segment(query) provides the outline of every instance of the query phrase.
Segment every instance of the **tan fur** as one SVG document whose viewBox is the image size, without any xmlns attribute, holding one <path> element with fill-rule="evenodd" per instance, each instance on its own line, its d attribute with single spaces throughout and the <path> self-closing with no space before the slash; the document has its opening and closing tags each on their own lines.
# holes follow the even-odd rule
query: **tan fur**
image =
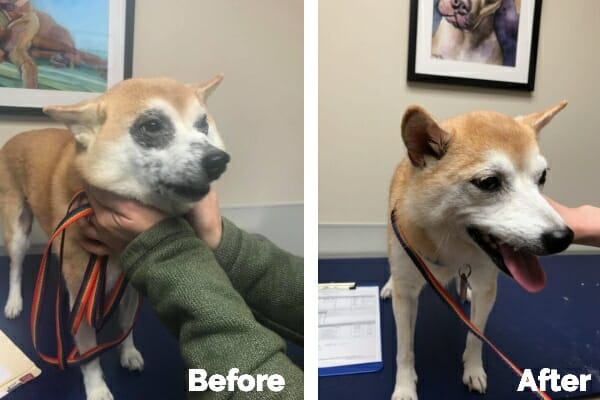
<svg viewBox="0 0 600 400">
<path fill-rule="evenodd" d="M 129 135 L 129 127 L 138 115 L 148 107 L 148 101 L 159 100 L 169 104 L 181 115 L 195 115 L 199 106 L 222 79 L 222 74 L 208 81 L 195 85 L 185 85 L 169 78 L 137 78 L 121 82 L 96 99 L 71 106 L 56 106 L 44 108 L 45 112 L 67 125 L 70 129 L 43 129 L 25 132 L 12 137 L 0 151 L 0 217 L 5 243 L 11 257 L 9 298 L 4 313 L 9 319 L 18 316 L 22 309 L 21 286 L 21 264 L 31 226 L 32 213 L 46 234 L 50 235 L 66 213 L 69 201 L 77 190 L 83 187 L 84 181 L 109 191 L 113 190 L 101 181 L 103 171 L 93 167 L 102 155 L 102 149 L 125 135 Z M 81 284 L 89 256 L 80 245 L 82 238 L 78 223 L 68 229 L 64 245 L 63 272 L 71 300 L 75 298 Z M 100 400 L 113 399 L 104 381 L 98 360 L 94 360 L 82 366 L 88 400 Z M 126 368 L 138 370 L 143 367 L 143 360 L 133 344 L 133 339 L 129 336 L 121 346 L 121 363 Z M 95 333 L 92 328 L 84 324 L 76 336 L 76 342 L 81 353 L 95 345 Z M 125 307 L 125 321 L 135 310 L 135 302 L 125 306 L 122 301 L 120 307 Z M 118 271 L 112 257 L 107 270 L 109 280 L 112 271 Z M 112 282 L 108 282 L 106 290 L 110 290 Z M 54 252 L 58 250 L 56 242 Z"/>
<path fill-rule="evenodd" d="M 0 203 L 2 207 L 2 226 L 8 226 L 19 217 L 12 212 L 21 212 L 21 208 L 15 209 L 15 205 L 25 202 L 29 204 L 41 227 L 49 235 L 64 215 L 70 198 L 82 185 L 80 175 L 74 167 L 75 145 L 72 134 L 67 129 L 43 129 L 19 134 L 7 142 L 0 152 L 0 161 L 3 166 L 0 173 Z M 76 243 L 80 238 L 77 225 L 69 230 L 66 243 L 70 251 L 64 266 L 65 279 L 70 289 L 78 290 L 82 277 L 82 264 L 72 264 L 84 259 L 84 265 L 87 254 Z"/>
<path fill-rule="evenodd" d="M 408 157 L 396 167 L 389 191 L 389 215 L 394 211 L 397 225 L 402 229 L 410 246 L 428 262 L 431 271 L 442 285 L 457 276 L 466 265 L 474 265 L 469 270 L 469 283 L 472 290 L 471 320 L 482 332 L 495 300 L 498 269 L 486 255 L 484 259 L 472 240 L 464 241 L 456 227 L 452 226 L 458 219 L 448 222 L 447 217 L 460 215 L 461 203 L 454 203 L 453 188 L 461 187 L 477 178 L 490 155 L 503 154 L 517 170 L 527 170 L 528 164 L 539 157 L 537 138 L 540 130 L 566 105 L 564 101 L 541 112 L 514 118 L 491 111 L 476 111 L 454 117 L 439 124 L 423 107 L 411 106 L 406 110 L 402 123 L 402 134 Z M 417 400 L 417 376 L 414 366 L 414 337 L 419 295 L 425 281 L 413 265 L 395 236 L 392 226 L 388 222 L 388 257 L 392 276 L 381 292 L 382 297 L 392 297 L 397 334 L 396 383 L 391 400 Z M 485 393 L 487 386 L 487 377 L 483 366 L 481 341 L 469 332 L 463 356 L 463 382 L 470 390 Z M 443 205 L 441 213 L 433 209 L 438 205 Z M 539 201 L 545 203 L 538 190 Z"/>
<path fill-rule="evenodd" d="M 87 165 L 94 162 L 87 152 L 77 151 L 77 146 L 72 133 L 65 129 L 41 129 L 20 134 L 8 141 L 0 152 L 0 157 L 5 167 L 0 174 L 0 192 L 5 193 L 0 199 L 3 209 L 9 211 L 15 201 L 27 201 L 45 233 L 49 235 L 65 214 L 69 200 L 78 188 L 82 187 L 83 177 L 94 178 L 86 170 Z M 181 113 L 185 113 L 189 105 L 197 96 L 192 89 L 169 78 L 154 78 L 150 80 L 139 78 L 124 81 L 116 85 L 109 91 L 94 101 L 102 114 L 111 115 L 102 125 L 102 134 L 97 136 L 95 146 L 99 148 L 115 139 L 127 131 L 126 127 L 143 109 L 147 100 L 151 98 L 161 99 L 171 104 Z M 69 288 L 76 292 L 80 285 L 87 255 L 77 243 L 80 239 L 78 229 L 75 225 L 67 234 L 66 248 L 73 251 L 66 251 L 64 271 L 66 281 Z M 3 218 L 3 226 L 18 218 L 10 213 Z M 48 107 L 50 113 L 66 109 L 70 107 Z M 92 180 L 89 184 L 98 184 Z"/>
<path fill-rule="evenodd" d="M 505 115 L 493 112 L 479 111 L 458 116 L 445 121 L 439 125 L 448 135 L 451 143 L 448 149 L 448 153 L 438 161 L 435 167 L 423 171 L 413 168 L 408 160 L 404 160 L 397 168 L 390 187 L 389 208 L 398 210 L 399 223 L 403 226 L 410 241 L 425 257 L 430 256 L 435 253 L 435 247 L 417 221 L 410 221 L 411 212 L 404 205 L 405 194 L 410 192 L 414 196 L 418 196 L 419 191 L 445 187 L 453 182 L 469 179 L 487 151 L 492 150 L 502 150 L 510 156 L 515 165 L 521 166 L 525 160 L 529 150 L 537 148 L 536 133 L 532 127 Z M 390 234 L 390 241 L 394 239 Z"/>
<path fill-rule="evenodd" d="M 101 129 L 101 134 L 96 134 L 95 151 L 91 152 L 80 152 L 75 163 L 83 178 L 92 185 L 102 186 L 103 184 L 91 166 L 95 164 L 95 158 L 101 155 L 104 147 L 114 141 L 123 133 L 133 120 L 146 106 L 149 99 L 159 99 L 168 103 L 175 108 L 177 112 L 184 115 L 191 110 L 190 104 L 194 104 L 198 100 L 204 105 L 205 98 L 220 82 L 223 76 L 220 74 L 206 82 L 195 85 L 184 85 L 170 78 L 138 78 L 123 81 L 114 86 L 106 93 L 87 105 L 91 109 L 92 129 Z M 56 114 L 69 112 L 71 108 L 79 109 L 81 105 L 62 107 L 48 107 L 43 110 L 51 116 Z M 212 118 L 209 114 L 208 119 L 212 122 Z"/>
</svg>

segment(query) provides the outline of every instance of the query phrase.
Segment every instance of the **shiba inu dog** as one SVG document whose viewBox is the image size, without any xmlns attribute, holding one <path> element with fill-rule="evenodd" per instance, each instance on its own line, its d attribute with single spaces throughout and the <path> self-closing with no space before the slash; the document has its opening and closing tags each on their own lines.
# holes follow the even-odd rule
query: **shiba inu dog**
<svg viewBox="0 0 600 400">
<path fill-rule="evenodd" d="M 65 123 L 69 129 L 43 129 L 21 133 L 8 141 L 0 152 L 0 215 L 4 240 L 10 259 L 10 289 L 4 312 L 7 318 L 16 318 L 22 310 L 21 278 L 23 261 L 34 216 L 46 233 L 50 234 L 64 216 L 70 199 L 84 182 L 175 214 L 183 213 L 208 192 L 211 183 L 223 173 L 230 158 L 226 152 L 214 121 L 208 112 L 205 101 L 222 79 L 221 74 L 208 81 L 194 85 L 185 85 L 168 78 L 132 79 L 121 82 L 96 99 L 71 106 L 45 107 L 44 112 L 56 120 Z M 64 248 L 63 271 L 71 306 L 80 287 L 89 255 L 80 247 L 81 235 L 76 224 L 69 229 Z M 88 400 L 107 400 L 113 398 L 105 382 L 98 357 L 81 367 Z M 135 347 L 131 333 L 120 346 L 121 364 L 131 370 L 142 370 L 143 358 Z M 132 288 L 128 288 L 119 307 L 119 323 L 123 328 L 129 326 L 134 315 L 137 295 Z M 95 330 L 83 322 L 74 339 L 80 353 L 97 345 Z M 116 260 L 109 260 L 107 271 L 107 292 L 112 286 L 120 272 Z"/>
<path fill-rule="evenodd" d="M 468 265 L 471 271 L 469 281 L 471 289 L 471 320 L 482 332 L 495 300 L 498 271 L 504 272 L 530 293 L 543 289 L 547 278 L 536 256 L 560 252 L 566 249 L 573 239 L 573 233 L 543 197 L 540 191 L 546 179 L 547 162 L 540 152 L 537 140 L 540 130 L 568 103 L 564 101 L 544 111 L 515 118 L 494 112 L 472 112 L 437 123 L 421 106 L 410 106 L 402 119 L 402 136 L 409 157 L 397 167 L 390 187 L 389 210 L 395 212 L 397 225 L 401 227 L 414 250 L 425 260 L 436 277 L 444 285 Z M 392 227 L 388 222 L 388 254 L 391 271 L 391 279 L 382 290 L 382 297 L 392 297 L 398 339 L 396 384 L 392 400 L 416 400 L 417 377 L 414 366 L 413 340 L 419 294 L 425 282 L 394 235 Z M 482 361 L 482 342 L 469 332 L 463 357 L 464 368 L 463 381 L 470 390 L 484 393 L 488 384 Z"/>
</svg>

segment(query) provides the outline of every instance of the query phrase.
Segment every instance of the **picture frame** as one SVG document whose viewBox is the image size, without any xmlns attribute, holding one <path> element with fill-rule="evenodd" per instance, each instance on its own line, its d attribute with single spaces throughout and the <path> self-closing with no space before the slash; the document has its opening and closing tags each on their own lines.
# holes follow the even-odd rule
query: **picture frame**
<svg viewBox="0 0 600 400">
<path fill-rule="evenodd" d="M 498 2 L 483 2 L 460 0 L 411 0 L 410 5 L 409 42 L 407 80 L 411 82 L 427 82 L 491 88 L 498 88 L 528 91 L 534 90 L 542 0 L 498 0 Z M 477 41 L 484 44 L 476 46 L 471 45 Z"/>
<path fill-rule="evenodd" d="M 17 16 L 26 15 L 23 31 L 30 29 L 27 25 L 31 19 L 38 23 L 33 25 L 29 46 L 25 45 L 20 50 L 24 55 L 20 58 L 29 58 L 36 65 L 26 67 L 13 64 L 7 51 L 3 50 L 5 56 L 0 65 L 0 113 L 20 115 L 43 115 L 42 107 L 49 105 L 68 105 L 96 97 L 117 82 L 132 77 L 133 38 L 135 7 L 135 0 L 78 0 L 66 8 L 61 0 L 30 0 L 26 2 L 15 0 L 15 4 L 8 9 L 0 9 L 0 25 L 10 23 L 12 10 Z M 24 4 L 30 9 L 20 10 L 14 8 Z"/>
</svg>

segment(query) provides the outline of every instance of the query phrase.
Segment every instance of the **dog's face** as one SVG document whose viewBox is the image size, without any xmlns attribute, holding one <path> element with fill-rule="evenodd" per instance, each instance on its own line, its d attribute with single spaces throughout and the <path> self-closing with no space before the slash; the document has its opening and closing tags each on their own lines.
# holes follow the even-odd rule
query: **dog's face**
<svg viewBox="0 0 600 400">
<path fill-rule="evenodd" d="M 209 190 L 210 184 L 224 172 L 229 159 L 214 122 L 205 105 L 206 98 L 223 78 L 219 75 L 207 82 L 196 85 L 185 85 L 166 78 L 143 79 L 139 78 L 127 80 L 117 84 L 96 100 L 72 106 L 47 107 L 43 110 L 52 117 L 65 123 L 75 135 L 79 149 L 76 161 L 85 180 L 95 186 L 163 208 L 169 208 L 168 204 L 176 203 L 183 204 L 200 200 Z"/>
<path fill-rule="evenodd" d="M 456 28 L 467 31 L 471 31 L 476 29 L 484 18 L 494 14 L 501 6 L 502 0 L 438 0 L 438 10 L 443 17 Z"/>
<path fill-rule="evenodd" d="M 543 197 L 541 191 L 548 174 L 547 162 L 540 153 L 537 141 L 539 131 L 567 102 L 562 102 L 546 111 L 528 116 L 515 118 L 492 112 L 474 112 L 456 117 L 439 124 L 421 107 L 410 107 L 404 117 L 402 127 L 403 136 L 411 163 L 411 175 L 406 191 L 406 206 L 423 225 L 451 231 L 454 239 L 468 243 L 482 251 L 503 271 L 514 278 L 528 291 L 538 291 L 545 285 L 545 276 L 536 256 L 563 251 L 572 241 L 573 233 Z"/>
</svg>

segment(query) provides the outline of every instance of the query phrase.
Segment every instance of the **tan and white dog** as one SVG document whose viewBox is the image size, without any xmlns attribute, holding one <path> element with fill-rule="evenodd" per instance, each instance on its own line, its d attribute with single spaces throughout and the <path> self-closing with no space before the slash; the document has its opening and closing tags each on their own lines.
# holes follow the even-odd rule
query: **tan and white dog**
<svg viewBox="0 0 600 400">
<path fill-rule="evenodd" d="M 432 56 L 437 58 L 485 63 L 489 64 L 502 65 L 503 61 L 503 53 L 494 29 L 494 15 L 501 5 L 503 0 L 438 0 L 438 10 L 442 16 L 441 20 L 432 40 Z"/>
<path fill-rule="evenodd" d="M 469 282 L 471 289 L 471 320 L 482 332 L 495 300 L 498 271 L 503 271 L 529 292 L 537 292 L 545 286 L 546 278 L 537 256 L 564 251 L 572 241 L 573 233 L 543 197 L 540 191 L 546 179 L 547 162 L 540 152 L 537 140 L 540 130 L 566 105 L 564 101 L 542 112 L 515 118 L 494 112 L 473 112 L 454 117 L 438 124 L 421 106 L 410 106 L 405 113 L 402 122 L 402 135 L 409 157 L 398 166 L 391 184 L 388 210 L 395 212 L 397 222 L 415 251 L 425 260 L 436 277 L 444 285 L 469 264 L 471 271 Z M 392 277 L 382 290 L 382 297 L 392 297 L 397 331 L 397 372 L 393 400 L 417 400 L 413 345 L 418 298 L 425 281 L 400 245 L 388 222 L 388 254 Z M 482 360 L 482 342 L 469 332 L 463 357 L 464 368 L 463 382 L 471 390 L 484 393 L 487 387 L 487 379 Z"/>
<path fill-rule="evenodd" d="M 173 214 L 182 214 L 208 192 L 211 183 L 223 173 L 229 158 L 214 122 L 207 110 L 205 100 L 223 78 L 221 74 L 208 81 L 195 85 L 186 85 L 168 78 L 132 79 L 121 82 L 96 99 L 71 106 L 46 107 L 44 111 L 53 118 L 66 124 L 69 129 L 43 129 L 21 133 L 8 141 L 0 152 L 0 214 L 4 240 L 10 257 L 9 294 L 4 311 L 7 318 L 16 318 L 22 311 L 21 279 L 23 261 L 34 216 L 46 233 L 50 234 L 65 214 L 71 197 L 84 181 L 92 185 L 156 207 Z M 63 269 L 71 306 L 79 289 L 89 255 L 80 246 L 81 235 L 75 223 L 66 237 Z M 104 380 L 99 358 L 81 366 L 87 400 L 108 400 L 113 398 Z M 144 362 L 130 334 L 120 346 L 120 358 L 122 366 L 131 370 L 142 370 Z M 135 313 L 137 294 L 129 287 L 119 307 L 119 322 L 122 327 L 128 327 Z M 95 330 L 83 322 L 74 340 L 80 353 L 97 345 Z M 110 259 L 107 273 L 108 279 L 107 292 L 111 288 L 119 272 L 116 260 Z"/>
</svg>

